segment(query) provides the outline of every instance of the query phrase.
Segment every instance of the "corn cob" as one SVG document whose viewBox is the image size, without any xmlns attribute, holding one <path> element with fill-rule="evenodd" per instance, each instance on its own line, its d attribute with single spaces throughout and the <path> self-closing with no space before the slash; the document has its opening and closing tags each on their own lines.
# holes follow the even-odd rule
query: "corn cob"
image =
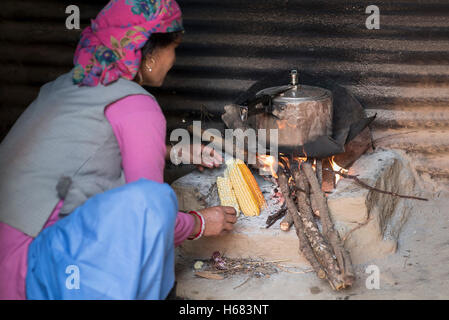
<svg viewBox="0 0 449 320">
<path fill-rule="evenodd" d="M 245 164 L 240 160 L 233 161 L 229 161 L 228 166 L 227 175 L 228 175 L 233 188 L 235 192 L 236 197 L 241 210 L 245 216 L 255 216 L 260 214 L 260 208 L 257 200 L 252 190 L 250 185 L 246 180 L 239 164 Z M 244 173 L 247 175 L 247 172 Z"/>
<path fill-rule="evenodd" d="M 224 206 L 229 206 L 234 207 L 237 213 L 237 217 L 238 217 L 240 213 L 240 209 L 233 189 L 231 184 L 229 180 L 229 178 L 223 177 L 217 177 L 217 187 L 221 205 Z"/>
<path fill-rule="evenodd" d="M 262 209 L 266 207 L 266 202 L 264 197 L 253 175 L 247 166 L 243 163 L 239 163 L 238 166 L 247 184 L 250 188 L 253 193 L 254 196 L 257 201 L 259 208 Z"/>
</svg>

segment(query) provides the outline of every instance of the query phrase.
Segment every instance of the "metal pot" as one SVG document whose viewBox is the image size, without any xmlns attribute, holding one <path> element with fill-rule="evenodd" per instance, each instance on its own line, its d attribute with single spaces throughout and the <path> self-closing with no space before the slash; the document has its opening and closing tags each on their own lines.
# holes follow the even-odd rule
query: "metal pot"
<svg viewBox="0 0 449 320">
<path fill-rule="evenodd" d="M 255 116 L 255 124 L 258 129 L 278 129 L 278 146 L 294 147 L 301 146 L 323 135 L 332 136 L 332 117 L 333 113 L 332 98 L 332 93 L 328 90 L 321 88 L 312 86 L 302 85 L 298 84 L 298 74 L 296 70 L 291 70 L 291 88 L 276 96 L 272 100 L 272 109 L 271 113 L 260 113 Z M 275 92 L 283 87 L 271 87 L 258 92 L 256 96 Z M 267 130 L 267 137 L 269 140 L 269 130 Z"/>
</svg>

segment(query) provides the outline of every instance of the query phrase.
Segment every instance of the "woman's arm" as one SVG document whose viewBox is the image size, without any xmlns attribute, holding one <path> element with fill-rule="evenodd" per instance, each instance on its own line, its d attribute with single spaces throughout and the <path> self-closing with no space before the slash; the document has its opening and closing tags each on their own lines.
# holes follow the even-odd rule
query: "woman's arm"
<svg viewBox="0 0 449 320">
<path fill-rule="evenodd" d="M 163 175 L 165 163 L 166 149 L 165 141 L 166 129 L 166 120 L 158 104 L 152 97 L 145 95 L 132 95 L 124 98 L 108 106 L 105 111 L 105 115 L 112 127 L 120 148 L 125 179 L 127 183 L 143 178 L 163 183 Z M 198 223 L 192 215 L 185 213 L 179 212 L 176 220 L 175 231 L 175 246 L 179 245 L 188 237 L 194 234 L 195 230 L 198 229 Z"/>
</svg>

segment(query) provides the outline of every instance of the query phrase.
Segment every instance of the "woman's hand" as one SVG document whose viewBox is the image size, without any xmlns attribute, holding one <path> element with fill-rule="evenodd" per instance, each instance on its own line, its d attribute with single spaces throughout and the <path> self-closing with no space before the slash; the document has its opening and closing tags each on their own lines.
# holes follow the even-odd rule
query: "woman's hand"
<svg viewBox="0 0 449 320">
<path fill-rule="evenodd" d="M 174 147 L 173 152 L 177 152 L 177 156 L 181 161 L 182 163 L 189 164 L 193 164 L 195 159 L 195 161 L 200 160 L 200 163 L 195 164 L 199 171 L 204 171 L 204 167 L 209 168 L 219 167 L 223 163 L 223 159 L 220 153 L 215 151 L 213 148 L 200 144 L 192 144 L 187 147 L 184 147 L 177 145 L 175 147 L 167 146 L 167 159 L 170 159 L 170 153 Z M 189 148 L 189 152 L 185 151 Z"/>
<path fill-rule="evenodd" d="M 235 209 L 233 207 L 223 206 L 214 206 L 216 207 L 211 207 L 197 211 L 201 213 L 205 221 L 205 228 L 203 236 L 216 236 L 221 235 L 227 232 L 232 230 L 237 220 L 236 213 Z M 192 237 L 199 233 L 200 229 L 200 220 L 194 214 L 195 220 L 195 226 L 191 236 Z"/>
<path fill-rule="evenodd" d="M 194 159 L 196 157 L 201 160 L 201 164 L 195 164 L 199 171 L 204 171 L 204 167 L 209 168 L 219 167 L 223 163 L 223 159 L 220 153 L 216 152 L 213 148 L 201 144 L 200 146 L 196 145 L 191 145 L 189 158 Z"/>
</svg>

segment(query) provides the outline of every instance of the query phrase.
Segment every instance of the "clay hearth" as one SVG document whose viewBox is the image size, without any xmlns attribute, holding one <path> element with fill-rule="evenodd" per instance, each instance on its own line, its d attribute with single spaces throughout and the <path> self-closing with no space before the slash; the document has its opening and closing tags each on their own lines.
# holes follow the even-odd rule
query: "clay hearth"
<svg viewBox="0 0 449 320">
<path fill-rule="evenodd" d="M 328 195 L 328 205 L 337 230 L 345 241 L 345 245 L 350 253 L 353 263 L 360 264 L 395 252 L 400 231 L 408 216 L 414 200 L 399 198 L 365 189 L 348 179 L 341 179 L 333 192 Z M 281 208 L 276 198 L 271 197 L 276 186 L 270 179 L 265 179 L 255 174 L 256 178 L 269 206 L 257 217 L 240 216 L 233 232 L 220 237 L 204 238 L 197 241 L 185 241 L 177 251 L 182 255 L 197 259 L 208 259 L 214 251 L 220 251 L 229 257 L 262 258 L 271 260 L 288 259 L 288 264 L 307 265 L 308 263 L 299 251 L 299 242 L 294 228 L 286 232 L 281 230 L 278 221 L 267 230 L 266 225 L 267 217 Z M 415 179 L 409 164 L 399 151 L 391 150 L 379 150 L 364 155 L 355 162 L 349 170 L 349 174 L 354 175 L 371 186 L 384 190 L 406 194 L 415 194 Z M 178 196 L 179 210 L 184 211 L 199 209 L 220 204 L 216 187 L 216 177 L 223 174 L 224 168 L 213 170 L 208 170 L 203 173 L 195 171 L 175 181 L 172 186 Z M 348 231 L 357 228 L 349 234 Z"/>
</svg>

